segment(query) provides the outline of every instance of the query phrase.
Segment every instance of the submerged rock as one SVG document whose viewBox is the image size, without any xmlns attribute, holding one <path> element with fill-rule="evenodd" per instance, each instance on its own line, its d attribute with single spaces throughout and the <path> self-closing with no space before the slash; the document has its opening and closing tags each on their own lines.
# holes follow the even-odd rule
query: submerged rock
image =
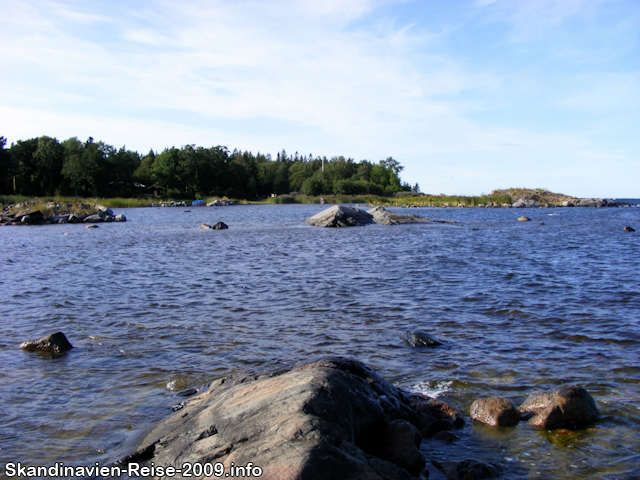
<svg viewBox="0 0 640 480">
<path fill-rule="evenodd" d="M 416 330 L 412 331 L 408 331 L 402 334 L 400 338 L 404 340 L 413 347 L 432 347 L 442 345 L 442 343 L 434 337 L 427 333 L 422 330 Z"/>
<path fill-rule="evenodd" d="M 43 351 L 58 354 L 72 349 L 73 347 L 62 332 L 58 332 L 42 338 L 38 340 L 31 340 L 24 342 L 20 345 L 20 348 L 27 351 Z"/>
<path fill-rule="evenodd" d="M 360 362 L 342 358 L 332 358 L 299 367 L 289 371 L 262 375 L 235 375 L 214 381 L 208 391 L 186 402 L 185 406 L 147 433 L 139 442 L 131 458 L 142 452 L 145 462 L 160 465 L 179 465 L 188 462 L 221 462 L 228 472 L 231 465 L 245 465 L 249 462 L 260 467 L 262 480 L 387 479 L 409 479 L 422 473 L 426 461 L 418 448 L 425 433 L 438 421 L 447 421 L 452 425 L 464 423 L 457 411 L 446 405 L 426 397 L 406 393 L 388 382 Z"/>
<path fill-rule="evenodd" d="M 548 392 L 537 391 L 532 393 L 518 409 L 524 415 L 532 416 L 527 423 L 534 428 L 547 430 L 561 428 L 568 428 L 573 429 L 584 428 L 592 424 L 597 420 L 599 413 L 594 400 L 585 389 L 577 386 L 564 386 L 554 391 Z"/>
<path fill-rule="evenodd" d="M 315 226 L 330 227 L 336 227 L 359 226 L 374 223 L 373 216 L 366 212 L 355 208 L 335 205 L 305 220 L 305 223 Z"/>
<path fill-rule="evenodd" d="M 390 212 L 380 205 L 367 211 L 373 218 L 373 221 L 378 224 L 391 225 L 411 223 L 420 223 L 427 222 L 428 220 L 415 215 L 407 215 Z"/>
<path fill-rule="evenodd" d="M 470 417 L 474 420 L 490 426 L 499 427 L 514 426 L 518 424 L 520 420 L 520 414 L 511 401 L 502 397 L 489 397 L 491 398 L 480 399 L 473 402 L 470 411 Z"/>
</svg>

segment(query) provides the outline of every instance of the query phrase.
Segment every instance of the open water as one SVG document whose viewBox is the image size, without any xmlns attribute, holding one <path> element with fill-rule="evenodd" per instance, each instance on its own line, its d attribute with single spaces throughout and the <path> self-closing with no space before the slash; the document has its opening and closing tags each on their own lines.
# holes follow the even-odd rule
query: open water
<svg viewBox="0 0 640 480">
<path fill-rule="evenodd" d="M 481 397 L 502 395 L 519 405 L 531 391 L 579 383 L 593 395 L 602 417 L 593 428 L 572 432 L 537 432 L 524 425 L 498 430 L 468 423 L 452 445 L 426 439 L 421 447 L 429 460 L 476 458 L 501 464 L 508 479 L 640 479 L 640 208 L 491 209 L 410 209 L 410 213 L 459 223 L 327 229 L 306 226 L 302 221 L 325 207 L 317 204 L 194 208 L 128 209 L 126 224 L 103 224 L 92 230 L 80 225 L 0 228 L 0 326 L 0 476 L 7 461 L 33 465 L 89 465 L 113 461 L 136 432 L 171 414 L 170 407 L 183 400 L 175 392 L 240 370 L 267 370 L 313 360 L 324 355 L 345 355 L 364 361 L 400 387 L 437 395 L 467 415 L 472 401 Z M 76 348 L 59 358 L 19 350 L 19 343 L 58 331 L 64 331 Z M 407 329 L 421 328 L 447 343 L 445 347 L 415 350 L 398 338 Z M 199 224 L 223 221 L 231 227 L 223 231 L 198 230 Z M 515 221 L 520 214 L 533 218 L 529 223 Z M 431 466 L 431 479 L 444 478 Z M 638 232 L 624 233 L 623 226 L 632 225 Z"/>
</svg>

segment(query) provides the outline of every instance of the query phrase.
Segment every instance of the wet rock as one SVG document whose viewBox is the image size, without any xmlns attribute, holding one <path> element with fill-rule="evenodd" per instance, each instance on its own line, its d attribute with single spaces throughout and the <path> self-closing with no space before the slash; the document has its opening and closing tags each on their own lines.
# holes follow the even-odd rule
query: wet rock
<svg viewBox="0 0 640 480">
<path fill-rule="evenodd" d="M 444 402 L 418 394 L 412 394 L 409 398 L 408 406 L 417 414 L 415 424 L 423 437 L 431 438 L 443 431 L 449 431 L 463 427 L 465 423 L 464 419 L 458 411 Z"/>
<path fill-rule="evenodd" d="M 450 480 L 476 480 L 497 478 L 502 470 L 500 466 L 486 463 L 472 459 L 468 459 L 460 462 L 452 461 L 441 462 L 433 461 L 433 465 L 439 470 Z"/>
<path fill-rule="evenodd" d="M 143 436 L 131 452 L 150 452 L 143 461 L 160 465 L 176 465 L 188 462 L 222 462 L 226 472 L 231 464 L 245 465 L 249 462 L 262 467 L 262 480 L 387 479 L 410 479 L 422 472 L 425 462 L 419 448 L 422 438 L 420 424 L 456 411 L 437 403 L 429 410 L 427 397 L 422 397 L 422 402 L 391 384 L 360 362 L 342 358 L 330 358 L 286 371 L 261 375 L 239 374 L 220 379 L 212 383 L 208 391 L 187 401 L 181 409 Z"/>
<path fill-rule="evenodd" d="M 36 225 L 44 223 L 45 218 L 44 214 L 36 209 L 35 211 L 31 211 L 24 214 L 20 216 L 15 216 L 15 220 L 28 225 Z"/>
<path fill-rule="evenodd" d="M 514 426 L 518 424 L 520 420 L 520 414 L 511 401 L 502 397 L 489 397 L 491 398 L 479 399 L 473 402 L 470 411 L 470 417 L 474 420 L 490 426 L 499 427 L 503 427 Z"/>
<path fill-rule="evenodd" d="M 525 216 L 521 216 L 516 220 L 523 222 L 530 221 L 531 219 Z"/>
<path fill-rule="evenodd" d="M 42 338 L 38 340 L 30 340 L 25 342 L 20 345 L 20 348 L 27 351 L 43 351 L 58 354 L 72 349 L 73 347 L 62 332 L 58 332 Z"/>
<path fill-rule="evenodd" d="M 217 230 L 228 229 L 228 227 L 225 223 L 221 222 L 217 222 L 212 228 Z"/>
<path fill-rule="evenodd" d="M 422 330 L 414 330 L 412 331 L 408 331 L 402 334 L 400 338 L 407 342 L 410 346 L 415 347 L 430 347 L 439 346 L 443 344 L 434 337 L 427 333 Z"/>
<path fill-rule="evenodd" d="M 125 222 L 127 221 L 126 217 L 124 213 L 120 213 L 122 214 L 119 214 L 114 217 L 114 221 L 117 222 Z"/>
<path fill-rule="evenodd" d="M 625 232 L 635 232 L 635 228 L 634 230 L 633 228 L 629 226 L 625 226 L 624 229 Z"/>
<path fill-rule="evenodd" d="M 440 431 L 433 436 L 433 439 L 436 440 L 442 441 L 448 443 L 452 443 L 457 440 L 458 440 L 459 437 L 453 433 L 449 431 Z"/>
<path fill-rule="evenodd" d="M 552 392 L 533 392 L 518 409 L 522 414 L 533 413 L 533 417 L 529 419 L 528 423 L 532 428 L 548 430 L 562 428 L 568 428 L 573 429 L 584 428 L 592 424 L 597 420 L 599 413 L 594 400 L 585 389 L 577 386 L 564 386 Z"/>
<path fill-rule="evenodd" d="M 373 216 L 366 212 L 355 208 L 340 206 L 333 206 L 305 220 L 305 223 L 315 226 L 339 228 L 339 227 L 358 226 L 374 223 Z"/>
</svg>

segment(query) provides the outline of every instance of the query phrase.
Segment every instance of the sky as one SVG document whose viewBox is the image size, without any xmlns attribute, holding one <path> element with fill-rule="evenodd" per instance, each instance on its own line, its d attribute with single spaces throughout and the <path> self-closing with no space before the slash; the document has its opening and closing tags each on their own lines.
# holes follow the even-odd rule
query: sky
<svg viewBox="0 0 640 480">
<path fill-rule="evenodd" d="M 478 195 L 509 187 L 542 188 L 579 197 L 640 198 L 640 1 L 636 0 L 147 0 L 3 0 L 0 21 L 0 133 L 9 143 L 45 135 L 60 139 L 89 137 L 143 153 L 191 144 L 275 154 L 285 148 L 288 153 L 378 161 L 391 156 L 404 166 L 402 182 L 418 183 L 422 192 L 436 194 Z"/>
</svg>

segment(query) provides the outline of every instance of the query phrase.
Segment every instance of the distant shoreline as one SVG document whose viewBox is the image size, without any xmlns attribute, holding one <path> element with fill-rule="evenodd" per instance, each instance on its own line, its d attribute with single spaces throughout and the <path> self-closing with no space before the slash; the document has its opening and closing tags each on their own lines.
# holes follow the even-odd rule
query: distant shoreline
<svg viewBox="0 0 640 480">
<path fill-rule="evenodd" d="M 629 206 L 628 200 L 632 200 L 631 206 L 639 205 L 640 201 L 636 202 L 632 199 L 604 200 L 606 199 L 580 198 L 551 192 L 541 189 L 510 189 L 493 191 L 490 195 L 475 196 L 433 195 L 410 192 L 400 192 L 393 196 L 355 195 L 340 195 L 310 196 L 297 194 L 281 195 L 258 199 L 241 199 L 222 197 L 211 197 L 194 199 L 150 197 L 142 198 L 86 198 L 53 196 L 47 197 L 28 197 L 16 195 L 0 195 L 0 205 L 3 211 L 26 209 L 39 210 L 44 213 L 61 205 L 87 207 L 101 205 L 114 209 L 166 206 L 191 206 L 195 200 L 204 200 L 207 204 L 221 199 L 231 200 L 238 205 L 303 204 L 362 204 L 378 206 L 414 208 L 419 207 L 494 208 L 515 208 L 519 207 L 540 208 L 565 207 L 604 207 Z"/>
</svg>

